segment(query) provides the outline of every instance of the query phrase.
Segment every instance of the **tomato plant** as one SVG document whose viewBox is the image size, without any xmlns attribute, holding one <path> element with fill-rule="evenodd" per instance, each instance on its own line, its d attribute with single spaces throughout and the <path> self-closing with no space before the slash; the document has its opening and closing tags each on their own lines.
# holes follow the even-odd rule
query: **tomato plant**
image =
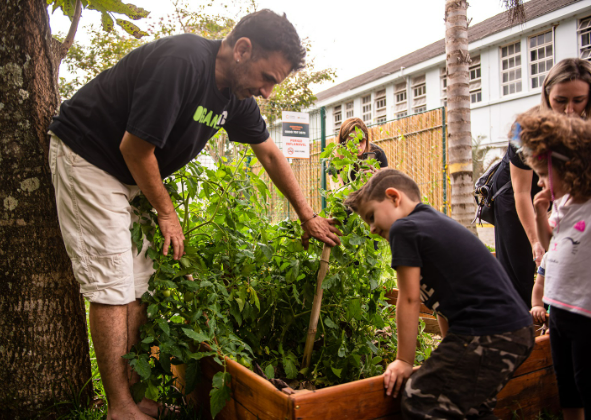
<svg viewBox="0 0 591 420">
<path fill-rule="evenodd" d="M 159 387 L 171 385 L 171 364 L 186 364 L 186 394 L 193 390 L 198 379 L 200 358 L 211 356 L 223 367 L 227 356 L 250 368 L 257 363 L 269 378 L 283 378 L 293 387 L 322 387 L 380 374 L 396 350 L 392 309 L 385 301 L 385 291 L 395 285 L 387 243 L 369 232 L 367 227 L 356 214 L 348 215 L 342 203 L 349 192 L 360 187 L 371 174 L 357 162 L 355 142 L 349 142 L 346 147 L 330 145 L 321 157 L 328 158 L 332 173 L 360 171 L 355 180 L 333 191 L 326 191 L 327 208 L 320 215 L 341 220 L 342 245 L 332 249 L 329 272 L 323 283 L 324 295 L 312 361 L 308 369 L 300 369 L 314 292 L 322 244 L 312 240 L 308 251 L 301 246 L 302 229 L 297 221 L 286 220 L 272 224 L 268 204 L 270 192 L 265 182 L 250 169 L 256 160 L 250 151 L 244 152 L 238 160 L 230 162 L 224 158 L 211 170 L 194 161 L 165 181 L 186 235 L 185 255 L 179 262 L 161 254 L 163 239 L 156 225 L 156 215 L 146 198 L 140 195 L 132 204 L 143 217 L 132 228 L 132 238 L 140 250 L 143 240 L 148 239 L 154 244 L 147 252 L 154 261 L 155 272 L 149 282 L 150 290 L 143 297 L 149 321 L 141 330 L 141 341 L 126 357 L 142 380 L 131 388 L 135 398 L 148 397 L 158 399 Z M 230 397 L 229 375 L 225 370 L 214 377 L 211 398 L 212 416 L 216 415 Z M 151 354 L 152 346 L 158 346 L 158 354 Z"/>
</svg>

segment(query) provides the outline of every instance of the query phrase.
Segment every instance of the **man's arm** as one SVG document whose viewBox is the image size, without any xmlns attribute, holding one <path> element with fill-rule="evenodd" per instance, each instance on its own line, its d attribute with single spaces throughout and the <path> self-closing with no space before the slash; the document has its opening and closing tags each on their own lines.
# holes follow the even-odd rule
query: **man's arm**
<svg viewBox="0 0 591 420">
<path fill-rule="evenodd" d="M 184 235 L 177 215 L 169 195 L 162 182 L 157 160 L 154 154 L 155 146 L 126 131 L 120 145 L 120 150 L 131 173 L 139 188 L 157 211 L 159 227 L 164 237 L 163 254 L 167 256 L 169 247 L 172 243 L 174 253 L 174 259 L 179 260 L 184 253 Z"/>
<path fill-rule="evenodd" d="M 302 226 L 305 232 L 302 242 L 306 249 L 308 246 L 309 237 L 314 237 L 330 246 L 334 246 L 340 244 L 340 240 L 338 237 L 341 233 L 337 228 L 333 226 L 335 222 L 319 217 L 313 217 L 313 211 L 303 195 L 297 181 L 289 164 L 283 154 L 277 147 L 270 137 L 265 142 L 258 144 L 252 144 L 251 146 L 255 154 L 269 175 L 272 181 L 289 201 L 295 210 L 303 224 Z"/>
<path fill-rule="evenodd" d="M 531 187 L 533 171 L 521 169 L 510 163 L 510 170 L 511 178 L 514 194 L 516 210 L 520 221 L 524 229 L 532 248 L 532 253 L 534 261 L 539 265 L 545 251 L 538 238 L 533 206 L 531 196 Z"/>
<path fill-rule="evenodd" d="M 397 276 L 399 291 L 396 307 L 396 319 L 398 339 L 398 347 L 396 360 L 389 365 L 384 375 L 384 386 L 387 390 L 387 395 L 391 395 L 394 390 L 393 397 L 397 396 L 401 388 L 403 383 L 413 373 L 413 363 L 415 356 L 420 307 L 421 303 L 420 296 L 420 267 L 399 266 L 397 269 Z"/>
</svg>

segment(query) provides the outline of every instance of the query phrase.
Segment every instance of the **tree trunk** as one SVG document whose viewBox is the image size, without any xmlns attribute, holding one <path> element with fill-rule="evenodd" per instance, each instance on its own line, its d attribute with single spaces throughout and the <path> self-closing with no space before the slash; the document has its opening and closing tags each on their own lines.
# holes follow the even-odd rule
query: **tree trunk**
<svg viewBox="0 0 591 420">
<path fill-rule="evenodd" d="M 472 146 L 469 83 L 469 65 L 471 61 L 468 52 L 468 37 L 467 4 L 466 0 L 446 0 L 445 9 L 446 35 L 447 92 L 449 168 L 452 189 L 451 200 L 451 212 L 453 218 L 476 233 L 476 229 L 471 223 L 474 215 L 475 207 L 473 198 L 472 159 Z"/>
<path fill-rule="evenodd" d="M 0 381 L 2 388 L 0 399 L 0 419 L 22 419 L 35 417 L 38 412 L 52 406 L 58 401 L 73 401 L 70 386 L 77 394 L 90 378 L 90 364 L 84 305 L 63 244 L 57 220 L 55 200 L 47 158 L 48 143 L 47 128 L 59 102 L 57 76 L 59 63 L 60 43 L 51 37 L 46 2 L 41 0 L 5 0 L 0 8 L 0 134 L 0 357 Z M 80 396 L 84 402 L 91 393 L 93 388 L 90 384 Z M 52 417 L 49 410 L 42 417 Z"/>
</svg>

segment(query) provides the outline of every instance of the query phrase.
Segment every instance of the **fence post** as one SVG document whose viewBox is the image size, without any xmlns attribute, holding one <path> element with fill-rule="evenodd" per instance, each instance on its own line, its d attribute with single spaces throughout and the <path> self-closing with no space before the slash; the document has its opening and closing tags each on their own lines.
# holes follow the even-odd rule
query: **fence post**
<svg viewBox="0 0 591 420">
<path fill-rule="evenodd" d="M 325 119 L 326 119 L 325 107 L 323 105 L 320 109 L 321 137 L 321 154 L 325 150 L 326 144 L 326 123 Z M 324 192 L 327 188 L 326 184 L 326 180 L 325 161 L 321 159 L 321 187 Z M 321 200 L 321 205 L 323 211 L 326 207 L 326 198 L 323 193 Z"/>
<path fill-rule="evenodd" d="M 447 215 L 447 207 L 448 209 L 447 200 L 447 155 L 446 132 L 446 109 L 444 106 L 442 109 L 442 161 L 443 173 L 442 171 L 443 177 L 443 213 Z"/>
</svg>

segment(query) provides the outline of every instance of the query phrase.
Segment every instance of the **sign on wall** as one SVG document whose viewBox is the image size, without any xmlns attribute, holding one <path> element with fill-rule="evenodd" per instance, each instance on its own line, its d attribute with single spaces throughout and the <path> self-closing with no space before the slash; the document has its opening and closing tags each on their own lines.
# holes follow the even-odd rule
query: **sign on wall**
<svg viewBox="0 0 591 420">
<path fill-rule="evenodd" d="M 283 152 L 285 157 L 287 158 L 310 159 L 310 143 L 309 120 L 309 113 L 282 111 L 282 132 Z"/>
</svg>

